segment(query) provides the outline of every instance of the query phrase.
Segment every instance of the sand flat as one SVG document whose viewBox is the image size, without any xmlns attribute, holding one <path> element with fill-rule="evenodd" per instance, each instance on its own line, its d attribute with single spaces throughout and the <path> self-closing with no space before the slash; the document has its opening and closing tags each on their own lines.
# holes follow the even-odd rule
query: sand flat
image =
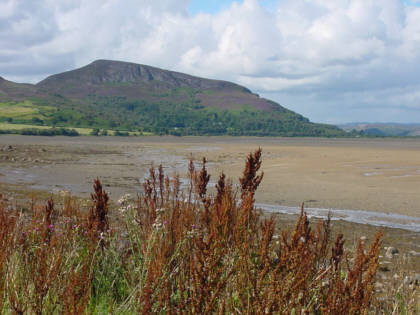
<svg viewBox="0 0 420 315">
<path fill-rule="evenodd" d="M 12 171 L 18 171 L 29 179 L 19 181 L 23 185 L 51 189 L 55 186 L 68 188 L 80 193 L 87 193 L 90 189 L 92 178 L 97 177 L 102 178 L 116 197 L 125 190 L 140 190 L 139 180 L 145 176 L 152 161 L 155 165 L 162 163 L 167 166 L 166 170 L 171 173 L 175 171 L 185 175 L 188 157 L 192 155 L 196 160 L 205 155 L 208 159 L 213 182 L 217 180 L 217 174 L 222 171 L 235 180 L 240 176 L 246 155 L 260 146 L 263 150 L 263 163 L 264 179 L 257 196 L 257 202 L 290 206 L 298 206 L 303 201 L 308 207 L 323 208 L 367 210 L 401 214 L 420 217 L 420 139 L 327 139 L 305 138 L 186 137 L 182 138 L 170 137 L 80 137 L 74 138 L 50 137 L 0 136 L 0 147 L 11 145 L 16 147 L 16 151 L 0 153 L 0 181 L 5 182 L 11 181 Z"/>
</svg>

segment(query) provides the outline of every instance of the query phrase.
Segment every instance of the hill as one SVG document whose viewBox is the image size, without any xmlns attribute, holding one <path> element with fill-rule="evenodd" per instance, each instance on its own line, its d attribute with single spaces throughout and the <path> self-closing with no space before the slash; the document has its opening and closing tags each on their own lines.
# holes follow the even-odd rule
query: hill
<svg viewBox="0 0 420 315">
<path fill-rule="evenodd" d="M 342 136 L 347 134 L 335 126 L 312 123 L 306 118 L 283 107 L 276 103 L 258 96 L 245 87 L 226 81 L 205 79 L 177 72 L 165 70 L 145 65 L 116 61 L 98 60 L 84 67 L 51 76 L 34 85 L 14 83 L 0 78 L 0 122 L 47 125 L 51 126 L 93 128 L 148 132 L 159 134 L 190 135 L 252 135 L 263 136 L 267 135 L 278 136 Z"/>
<path fill-rule="evenodd" d="M 371 136 L 385 136 L 403 137 L 407 136 L 416 137 L 420 136 L 420 124 L 414 124 L 392 123 L 363 123 L 358 122 L 354 123 L 350 123 L 341 125 L 339 127 L 348 132 L 354 130 L 361 132 L 366 135 Z"/>
</svg>

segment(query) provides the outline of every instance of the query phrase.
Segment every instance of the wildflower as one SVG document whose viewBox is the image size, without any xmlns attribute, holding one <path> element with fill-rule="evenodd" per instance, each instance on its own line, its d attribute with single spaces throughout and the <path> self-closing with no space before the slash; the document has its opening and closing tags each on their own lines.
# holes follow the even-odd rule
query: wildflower
<svg viewBox="0 0 420 315">
<path fill-rule="evenodd" d="M 120 211 L 118 212 L 125 213 L 127 209 L 127 208 L 123 206 L 118 209 Z"/>
<path fill-rule="evenodd" d="M 52 224 L 51 224 L 47 227 L 51 230 L 55 229 L 54 228 L 54 225 Z"/>
<path fill-rule="evenodd" d="M 163 222 L 165 226 L 166 224 L 167 226 L 167 221 L 166 220 Z"/>
<path fill-rule="evenodd" d="M 121 196 L 119 200 L 116 202 L 120 205 L 124 205 L 131 199 L 131 195 L 129 194 L 124 194 L 126 195 Z"/>
<path fill-rule="evenodd" d="M 161 222 L 158 221 L 154 223 L 153 222 L 152 227 L 156 230 L 160 230 L 162 227 L 163 226 Z"/>
<path fill-rule="evenodd" d="M 187 238 L 192 239 L 196 234 L 197 236 L 197 231 L 193 229 L 187 232 Z"/>
</svg>

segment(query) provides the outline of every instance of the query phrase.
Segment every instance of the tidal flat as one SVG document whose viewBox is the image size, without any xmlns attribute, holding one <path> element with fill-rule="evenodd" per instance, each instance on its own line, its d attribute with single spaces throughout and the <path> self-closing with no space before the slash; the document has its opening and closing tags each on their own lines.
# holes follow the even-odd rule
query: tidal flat
<svg viewBox="0 0 420 315">
<path fill-rule="evenodd" d="M 122 193 L 141 191 L 141 183 L 151 165 L 164 164 L 166 174 L 178 173 L 185 179 L 190 156 L 199 164 L 203 156 L 207 157 L 209 170 L 212 175 L 211 182 L 216 183 L 218 174 L 222 171 L 235 182 L 241 173 L 246 155 L 261 146 L 263 152 L 263 163 L 264 179 L 256 198 L 258 203 L 288 206 L 298 206 L 304 201 L 307 207 L 374 211 L 420 217 L 420 139 L 343 139 L 287 138 L 175 137 L 52 137 L 0 136 L 0 182 L 21 185 L 29 189 L 47 190 L 68 189 L 76 195 L 86 196 L 90 192 L 93 179 L 99 177 L 114 197 Z"/>
<path fill-rule="evenodd" d="M 211 192 L 221 172 L 225 173 L 236 185 L 243 168 L 246 155 L 259 147 L 263 149 L 262 167 L 264 178 L 256 196 L 257 204 L 287 221 L 292 222 L 296 216 L 285 215 L 296 213 L 303 201 L 313 217 L 324 217 L 330 208 L 337 225 L 347 230 L 357 231 L 359 236 L 377 231 L 377 226 L 384 226 L 387 232 L 385 239 L 391 245 L 399 238 L 398 246 L 402 246 L 415 257 L 420 256 L 420 168 L 420 139 L 349 139 L 217 137 L 75 137 L 0 136 L 0 187 L 4 193 L 12 195 L 24 192 L 32 192 L 36 195 L 69 191 L 76 197 L 89 198 L 94 178 L 99 178 L 114 201 L 126 193 L 136 194 L 142 192 L 142 182 L 148 175 L 150 166 L 163 164 L 165 173 L 172 177 L 177 172 L 181 177 L 181 182 L 186 185 L 188 162 L 191 157 L 199 168 L 202 157 L 207 157 Z M 350 237 L 357 237 L 352 233 Z"/>
</svg>

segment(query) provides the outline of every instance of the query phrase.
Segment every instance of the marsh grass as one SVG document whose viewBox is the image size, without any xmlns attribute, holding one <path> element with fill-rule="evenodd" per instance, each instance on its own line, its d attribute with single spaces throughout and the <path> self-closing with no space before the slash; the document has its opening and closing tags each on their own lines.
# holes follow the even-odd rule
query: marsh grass
<svg viewBox="0 0 420 315">
<path fill-rule="evenodd" d="M 210 179 L 204 158 L 199 168 L 191 161 L 189 167 L 190 184 L 185 191 L 180 190 L 180 177 L 164 175 L 163 167 L 151 168 L 144 184 L 144 193 L 134 198 L 127 195 L 120 198 L 118 207 L 112 206 L 99 180 L 95 180 L 88 210 L 81 208 L 76 200 L 67 195 L 59 208 L 51 199 L 41 206 L 34 201 L 26 212 L 2 202 L 0 209 L 0 309 L 6 314 L 217 314 L 345 314 L 390 313 L 415 314 L 418 310 L 412 296 L 396 283 L 397 290 L 384 298 L 376 294 L 375 287 L 381 241 L 380 232 L 368 248 L 359 240 L 353 252 L 345 251 L 343 234 L 332 240 L 330 219 L 311 227 L 303 206 L 294 228 L 286 231 L 272 218 L 264 218 L 254 207 L 254 195 L 263 178 L 261 168 L 261 149 L 248 155 L 238 189 L 223 173 L 219 177 L 214 195 L 208 194 L 207 187 Z"/>
</svg>

